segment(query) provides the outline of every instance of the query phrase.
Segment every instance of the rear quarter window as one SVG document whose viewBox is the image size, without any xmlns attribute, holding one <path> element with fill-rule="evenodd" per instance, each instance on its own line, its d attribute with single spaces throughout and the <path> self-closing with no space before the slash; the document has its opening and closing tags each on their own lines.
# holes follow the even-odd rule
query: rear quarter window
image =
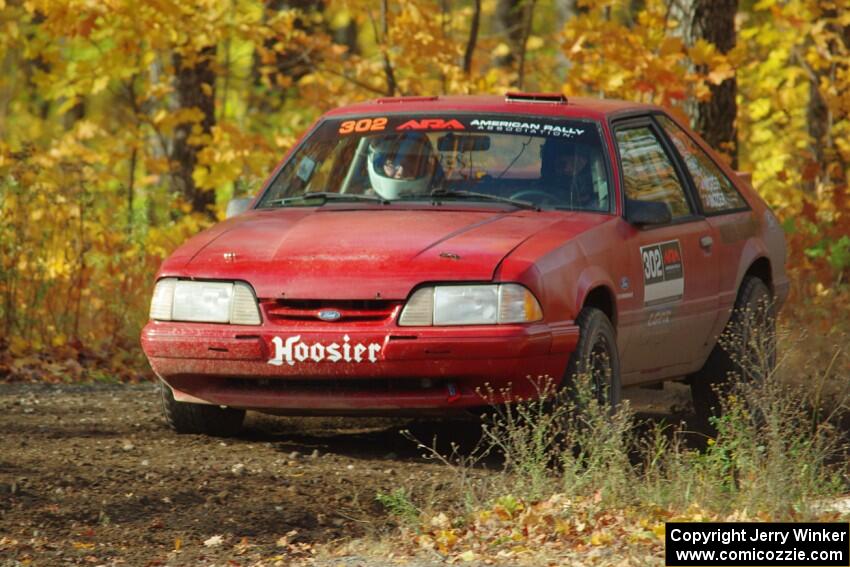
<svg viewBox="0 0 850 567">
<path fill-rule="evenodd" d="M 726 176 L 713 160 L 687 133 L 668 117 L 664 116 L 657 116 L 658 120 L 682 158 L 697 190 L 704 212 L 708 214 L 714 214 L 739 210 L 747 208 L 747 204 L 734 185 Z"/>
</svg>

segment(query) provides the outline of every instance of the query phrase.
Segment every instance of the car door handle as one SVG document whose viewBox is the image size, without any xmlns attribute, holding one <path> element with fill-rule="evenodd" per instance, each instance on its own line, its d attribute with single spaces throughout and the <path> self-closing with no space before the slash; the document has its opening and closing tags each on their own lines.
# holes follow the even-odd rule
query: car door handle
<svg viewBox="0 0 850 567">
<path fill-rule="evenodd" d="M 710 235 L 705 235 L 700 238 L 699 242 L 701 247 L 706 250 L 710 250 L 713 245 L 713 239 Z"/>
</svg>

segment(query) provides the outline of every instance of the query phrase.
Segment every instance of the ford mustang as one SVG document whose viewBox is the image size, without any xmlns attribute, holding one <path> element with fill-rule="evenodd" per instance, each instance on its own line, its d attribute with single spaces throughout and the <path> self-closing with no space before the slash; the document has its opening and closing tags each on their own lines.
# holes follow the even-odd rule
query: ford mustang
<svg viewBox="0 0 850 567">
<path fill-rule="evenodd" d="M 240 429 L 246 409 L 282 414 L 448 414 L 535 395 L 542 376 L 568 386 L 578 373 L 590 373 L 599 400 L 617 405 L 623 387 L 688 380 L 697 412 L 709 413 L 717 404 L 715 386 L 743 363 L 718 344 L 718 338 L 749 311 L 762 309 L 758 332 L 772 333 L 773 315 L 787 295 L 784 236 L 776 218 L 742 175 L 734 171 L 682 122 L 659 107 L 621 101 L 566 98 L 558 94 L 509 93 L 505 96 L 383 98 L 338 109 L 323 115 L 284 158 L 256 197 L 231 201 L 226 220 L 190 239 L 165 260 L 158 273 L 141 345 L 161 383 L 165 418 L 175 431 L 230 436 Z"/>
</svg>

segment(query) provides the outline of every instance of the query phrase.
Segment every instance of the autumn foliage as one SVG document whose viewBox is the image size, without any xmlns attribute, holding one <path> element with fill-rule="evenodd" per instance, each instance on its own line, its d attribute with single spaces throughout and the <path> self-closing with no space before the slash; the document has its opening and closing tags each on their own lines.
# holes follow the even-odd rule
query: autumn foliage
<svg viewBox="0 0 850 567">
<path fill-rule="evenodd" d="M 454 93 L 500 93 L 513 88 L 561 91 L 568 95 L 603 96 L 659 103 L 686 117 L 724 81 L 737 79 L 738 168 L 752 172 L 755 186 L 783 217 L 791 245 L 790 267 L 795 277 L 795 314 L 811 317 L 849 307 L 846 278 L 850 272 L 850 219 L 846 174 L 850 155 L 850 8 L 846 1 L 764 0 L 741 7 L 736 19 L 737 47 L 725 54 L 705 40 L 688 37 L 672 4 L 661 0 L 581 2 L 572 11 L 553 1 L 515 1 L 507 18 L 496 14 L 504 2 L 415 0 L 398 4 L 377 0 L 286 2 L 278 0 L 108 0 L 0 0 L 0 321 L 0 345 L 17 359 L 46 351 L 104 361 L 116 369 L 139 368 L 137 334 L 145 321 L 154 273 L 160 261 L 184 239 L 222 217 L 228 198 L 254 194 L 286 150 L 321 112 L 344 103 L 376 96 Z"/>
</svg>

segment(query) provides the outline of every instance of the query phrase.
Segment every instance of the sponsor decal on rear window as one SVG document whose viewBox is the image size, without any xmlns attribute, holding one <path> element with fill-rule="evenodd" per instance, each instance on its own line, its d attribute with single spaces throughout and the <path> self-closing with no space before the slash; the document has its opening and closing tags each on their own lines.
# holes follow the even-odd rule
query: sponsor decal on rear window
<svg viewBox="0 0 850 567">
<path fill-rule="evenodd" d="M 644 305 L 651 305 L 681 299 L 684 289 L 684 269 L 679 240 L 673 240 L 641 247 L 640 251 L 644 273 Z"/>
</svg>

